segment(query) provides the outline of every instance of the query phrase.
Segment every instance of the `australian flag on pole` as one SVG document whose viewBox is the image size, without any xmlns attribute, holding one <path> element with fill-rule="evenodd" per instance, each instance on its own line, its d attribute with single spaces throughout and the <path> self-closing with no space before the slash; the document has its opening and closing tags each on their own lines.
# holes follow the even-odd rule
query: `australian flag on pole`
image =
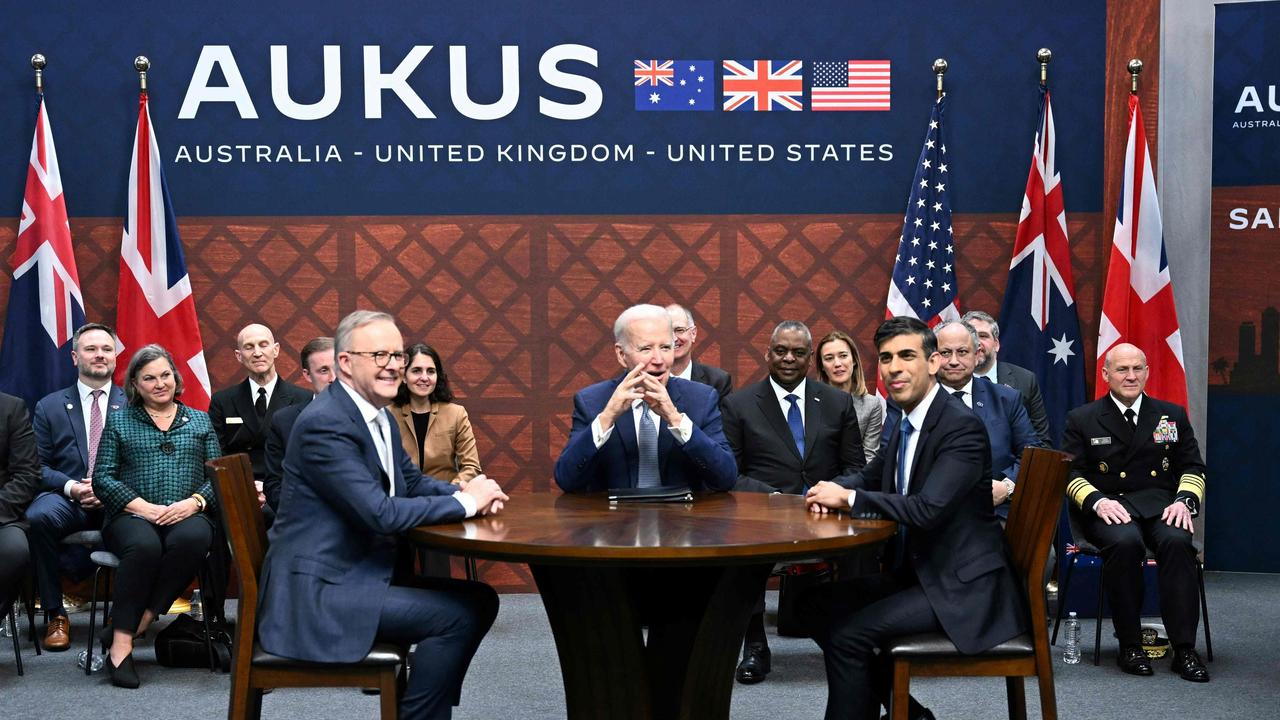
<svg viewBox="0 0 1280 720">
<path fill-rule="evenodd" d="M 0 348 L 0 390 L 22 398 L 31 410 L 40 398 L 75 381 L 76 372 L 72 363 L 70 341 L 75 330 L 85 322 L 82 296 L 73 252 L 63 189 L 49 118 L 41 94 L 29 163 L 15 251 L 10 260 L 12 274 L 3 344 Z"/>
<path fill-rule="evenodd" d="M 1042 88 L 1039 119 L 1007 284 L 1000 314 L 1001 338 L 1000 358 L 1034 371 L 1042 391 L 1053 446 L 1060 446 L 1067 412 L 1085 401 L 1083 351 L 1080 336 L 1062 184 L 1056 165 L 1055 133 L 1048 88 Z"/>
</svg>

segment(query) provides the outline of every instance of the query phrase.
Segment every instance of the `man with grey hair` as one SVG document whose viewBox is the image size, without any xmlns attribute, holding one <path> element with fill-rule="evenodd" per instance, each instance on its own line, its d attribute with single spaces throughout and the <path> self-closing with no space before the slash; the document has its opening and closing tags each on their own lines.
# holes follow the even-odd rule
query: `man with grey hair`
<svg viewBox="0 0 1280 720">
<path fill-rule="evenodd" d="M 716 389 L 722 404 L 727 396 L 733 391 L 732 375 L 722 369 L 692 360 L 692 350 L 697 338 L 698 329 L 691 312 L 685 307 L 674 303 L 665 307 L 673 325 L 674 341 L 674 357 L 671 369 L 671 376 L 706 384 Z"/>
<path fill-rule="evenodd" d="M 1052 447 L 1047 414 L 1036 376 L 1031 371 L 1012 363 L 998 361 L 1000 327 L 990 314 L 982 311 L 972 310 L 963 315 L 962 320 L 972 326 L 977 334 L 980 350 L 974 374 L 986 378 L 994 383 L 1013 388 L 1019 392 L 1025 409 L 1042 446 Z"/>
<path fill-rule="evenodd" d="M 274 655 L 317 663 L 354 663 L 365 657 L 377 641 L 416 647 L 406 690 L 399 699 L 401 718 L 445 718 L 458 703 L 467 667 L 497 613 L 498 597 L 491 587 L 477 582 L 447 578 L 415 578 L 393 583 L 398 535 L 419 525 L 457 522 L 476 515 L 498 513 L 509 498 L 490 477 L 478 475 L 463 488 L 422 475 L 402 448 L 396 423 L 385 410 L 399 390 L 405 362 L 403 338 L 393 318 L 383 312 L 355 311 L 342 320 L 335 335 L 338 379 L 308 405 L 295 423 L 286 452 L 281 502 L 262 569 L 259 636 L 262 649 Z"/>
<path fill-rule="evenodd" d="M 710 386 L 670 377 L 674 353 L 673 325 L 667 312 L 662 306 L 641 304 L 623 310 L 614 325 L 615 357 L 625 373 L 582 389 L 575 395 L 570 438 L 555 464 L 555 482 L 567 493 L 634 487 L 685 486 L 697 490 L 730 490 L 736 481 L 737 468 L 722 429 L 718 394 Z"/>
<path fill-rule="evenodd" d="M 937 376 L 941 389 L 954 395 L 982 420 L 990 444 L 992 500 L 996 515 L 1006 521 L 1020 467 L 1020 458 L 1025 447 L 1041 445 L 1016 389 L 991 383 L 987 378 L 975 377 L 974 370 L 980 350 L 976 329 L 966 321 L 947 321 L 933 328 L 941 361 Z"/>
</svg>

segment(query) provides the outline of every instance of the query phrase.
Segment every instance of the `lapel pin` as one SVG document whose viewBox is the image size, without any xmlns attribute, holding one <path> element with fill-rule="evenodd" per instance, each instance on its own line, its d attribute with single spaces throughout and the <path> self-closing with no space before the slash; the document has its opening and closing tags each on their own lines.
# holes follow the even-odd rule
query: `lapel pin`
<svg viewBox="0 0 1280 720">
<path fill-rule="evenodd" d="M 70 410 L 74 409 L 74 408 L 73 404 L 69 403 L 66 405 L 66 409 Z"/>
<path fill-rule="evenodd" d="M 1098 466 L 1099 472 L 1104 473 L 1108 472 L 1108 466 L 1106 462 L 1100 462 Z"/>
<path fill-rule="evenodd" d="M 976 404 L 977 407 L 985 407 L 984 403 L 981 401 L 977 401 Z"/>
<path fill-rule="evenodd" d="M 1168 471 L 1170 467 L 1170 462 L 1168 457 L 1164 457 L 1162 460 L 1162 468 L 1164 471 Z"/>
</svg>

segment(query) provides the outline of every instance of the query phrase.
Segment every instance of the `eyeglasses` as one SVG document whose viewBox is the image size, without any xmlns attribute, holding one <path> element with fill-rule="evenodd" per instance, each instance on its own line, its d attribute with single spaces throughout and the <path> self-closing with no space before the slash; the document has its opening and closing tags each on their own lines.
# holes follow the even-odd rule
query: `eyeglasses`
<svg viewBox="0 0 1280 720">
<path fill-rule="evenodd" d="M 386 368 L 389 364 L 391 360 L 395 360 L 397 364 L 403 366 L 406 361 L 406 354 L 402 351 L 393 352 L 383 351 L 352 351 L 348 350 L 349 354 L 366 356 L 371 358 L 375 364 L 380 368 Z"/>
<path fill-rule="evenodd" d="M 692 330 L 696 329 L 694 325 L 690 325 L 686 327 L 682 326 L 677 326 L 673 327 L 674 334 L 679 335 L 684 335 Z"/>
</svg>

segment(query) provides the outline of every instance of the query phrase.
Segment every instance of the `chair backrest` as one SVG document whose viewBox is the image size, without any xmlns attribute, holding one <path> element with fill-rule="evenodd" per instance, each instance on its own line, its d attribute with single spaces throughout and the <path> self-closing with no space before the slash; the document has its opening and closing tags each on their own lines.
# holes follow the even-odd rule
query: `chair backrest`
<svg viewBox="0 0 1280 720">
<path fill-rule="evenodd" d="M 1049 548 L 1063 503 L 1070 460 L 1066 454 L 1046 448 L 1027 447 L 1022 456 L 1020 470 L 1006 528 L 1006 535 L 1013 554 L 1014 565 L 1025 581 L 1031 605 L 1033 618 L 1044 616 L 1044 599 L 1041 585 Z"/>
<path fill-rule="evenodd" d="M 246 667 L 252 656 L 255 633 L 259 575 L 267 547 L 267 538 L 264 518 L 258 502 L 249 456 L 243 453 L 214 459 L 206 462 L 206 472 L 212 483 L 216 495 L 225 533 L 230 543 L 240 588 L 233 667 Z"/>
</svg>

